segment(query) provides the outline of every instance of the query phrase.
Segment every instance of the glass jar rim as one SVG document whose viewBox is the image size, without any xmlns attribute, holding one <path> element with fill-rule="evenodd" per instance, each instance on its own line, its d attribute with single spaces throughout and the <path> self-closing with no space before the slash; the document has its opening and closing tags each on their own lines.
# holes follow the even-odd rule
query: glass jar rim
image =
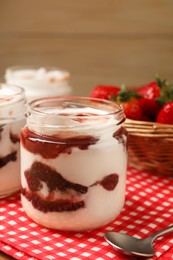
<svg viewBox="0 0 173 260">
<path fill-rule="evenodd" d="M 105 113 L 103 114 L 85 115 L 81 115 L 77 117 L 84 118 L 88 118 L 86 117 L 92 118 L 90 117 L 95 118 L 108 116 L 119 115 L 120 118 L 121 116 L 121 120 L 125 119 L 124 110 L 122 105 L 118 103 L 111 101 L 97 98 L 78 96 L 56 96 L 52 97 L 45 97 L 37 99 L 34 100 L 27 104 L 26 106 L 29 113 L 32 112 L 37 115 L 44 115 L 55 116 L 55 114 L 50 114 L 43 111 L 38 110 L 41 106 L 42 105 L 48 103 L 46 102 L 51 102 L 58 101 L 64 103 L 62 102 L 68 101 L 75 102 L 75 104 L 83 105 L 91 107 L 96 108 L 96 109 L 105 111 Z M 58 114 L 58 117 L 64 118 L 67 115 L 64 115 Z M 69 115 L 70 118 L 74 118 L 77 116 L 72 114 L 73 115 Z M 99 104 L 105 107 L 96 107 Z M 95 104 L 95 107 L 93 105 Z M 109 106 L 109 111 L 108 109 Z"/>
<path fill-rule="evenodd" d="M 4 83 L 0 82 L 0 91 L 2 88 L 6 88 L 12 91 L 14 93 L 4 94 L 2 99 L 5 98 L 7 98 L 12 97 L 12 101 L 10 102 L 2 102 L 2 104 L 0 101 L 0 106 L 7 106 L 10 104 L 8 103 L 12 104 L 17 102 L 25 98 L 25 92 L 23 88 L 19 86 L 12 84 Z M 1 96 L 0 98 L 1 100 Z"/>
<path fill-rule="evenodd" d="M 29 70 L 35 70 L 44 69 L 48 72 L 54 71 L 58 71 L 62 73 L 63 74 L 67 74 L 69 78 L 70 76 L 70 74 L 68 70 L 59 68 L 55 66 L 51 66 L 45 65 L 45 66 L 29 65 L 13 65 L 15 66 L 11 66 L 6 69 L 6 77 L 11 74 L 12 74 L 16 71 Z M 31 78 L 27 78 L 27 80 L 34 80 Z M 15 74 L 16 78 L 20 78 L 21 77 L 17 77 Z M 36 79 L 39 80 L 41 79 Z"/>
</svg>

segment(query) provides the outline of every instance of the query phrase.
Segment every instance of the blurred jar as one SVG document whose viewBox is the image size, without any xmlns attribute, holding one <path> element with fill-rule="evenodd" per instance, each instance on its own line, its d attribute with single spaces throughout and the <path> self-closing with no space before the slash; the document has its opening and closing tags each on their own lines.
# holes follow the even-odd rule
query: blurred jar
<svg viewBox="0 0 173 260">
<path fill-rule="evenodd" d="M 22 88 L 11 85 L 1 83 L 0 86 L 0 198 L 5 197 L 20 189 L 21 188 L 20 181 L 20 133 L 21 127 L 23 127 L 25 123 L 24 113 L 25 111 L 25 100 L 24 91 Z"/>
<path fill-rule="evenodd" d="M 70 78 L 70 74 L 68 71 L 62 70 L 57 69 L 59 68 L 53 67 L 37 67 L 17 66 L 13 66 L 15 67 L 10 67 L 6 69 L 5 78 L 7 83 L 12 84 L 14 84 L 23 87 L 25 90 L 25 94 L 28 102 L 29 102 L 34 99 L 42 97 L 51 96 L 69 95 L 71 92 L 71 87 L 69 83 Z"/>
<path fill-rule="evenodd" d="M 65 230 L 83 230 L 92 229 L 104 225 L 115 218 L 121 211 L 124 203 L 125 195 L 127 156 L 126 141 L 127 143 L 127 134 L 122 124 L 125 119 L 123 108 L 119 105 L 112 102 L 88 98 L 76 97 L 57 97 L 53 98 L 46 98 L 35 100 L 27 105 L 27 125 L 22 129 L 21 138 L 21 154 L 22 204 L 25 211 L 30 217 L 38 223 L 49 228 Z"/>
</svg>

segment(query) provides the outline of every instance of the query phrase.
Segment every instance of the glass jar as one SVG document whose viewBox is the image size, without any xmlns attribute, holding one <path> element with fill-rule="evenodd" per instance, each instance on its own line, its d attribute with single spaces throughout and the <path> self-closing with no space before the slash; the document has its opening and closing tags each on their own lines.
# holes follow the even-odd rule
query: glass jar
<svg viewBox="0 0 173 260">
<path fill-rule="evenodd" d="M 21 185 L 20 176 L 20 133 L 21 127 L 23 127 L 25 123 L 24 110 L 25 112 L 25 100 L 24 91 L 22 88 L 11 85 L 1 83 L 0 86 L 0 198 L 5 197 L 20 189 Z"/>
<path fill-rule="evenodd" d="M 28 101 L 29 102 L 33 100 L 33 99 L 50 96 L 69 95 L 71 92 L 71 87 L 69 84 L 70 77 L 70 73 L 68 71 L 62 70 L 57 69 L 59 68 L 53 67 L 37 67 L 17 66 L 13 66 L 15 67 L 10 67 L 6 69 L 5 78 L 7 83 L 14 84 L 15 84 L 24 88 L 25 90 L 25 94 Z"/>
<path fill-rule="evenodd" d="M 99 227 L 106 224 L 115 218 L 121 211 L 124 204 L 127 160 L 127 151 L 126 147 L 127 137 L 126 131 L 122 124 L 125 119 L 123 108 L 119 105 L 112 102 L 89 98 L 79 97 L 57 97 L 55 98 L 47 98 L 35 100 L 27 105 L 27 125 L 22 129 L 21 138 L 21 170 L 22 192 L 21 198 L 23 207 L 26 213 L 36 222 L 46 227 L 55 229 L 75 231 L 80 230 L 87 230 Z"/>
</svg>

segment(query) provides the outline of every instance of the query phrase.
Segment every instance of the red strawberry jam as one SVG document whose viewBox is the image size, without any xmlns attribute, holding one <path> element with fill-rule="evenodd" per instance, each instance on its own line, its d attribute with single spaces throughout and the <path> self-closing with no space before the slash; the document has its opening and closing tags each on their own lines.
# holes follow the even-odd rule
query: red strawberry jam
<svg viewBox="0 0 173 260">
<path fill-rule="evenodd" d="M 82 135 L 70 137 L 65 138 L 60 135 L 56 135 L 50 136 L 43 135 L 41 136 L 31 131 L 27 128 L 26 128 L 22 131 L 21 135 L 21 139 L 23 147 L 29 151 L 35 154 L 40 154 L 43 158 L 48 159 L 52 159 L 57 157 L 61 154 L 63 153 L 67 154 L 71 154 L 72 148 L 76 148 L 76 147 L 81 150 L 87 150 L 90 145 L 94 145 L 99 139 L 99 138 L 87 135 Z"/>
<path fill-rule="evenodd" d="M 113 133 L 113 137 L 118 140 L 119 143 L 123 145 L 126 149 L 127 151 L 127 144 L 128 146 L 127 138 L 128 134 L 126 128 L 122 127 L 121 127 L 118 129 L 119 130 Z"/>
<path fill-rule="evenodd" d="M 53 192 L 54 190 L 58 190 L 62 192 L 66 192 L 68 190 L 72 189 L 77 192 L 84 194 L 87 192 L 88 188 L 82 185 L 70 182 L 63 178 L 63 176 L 54 169 L 40 162 L 34 162 L 31 167 L 28 171 L 25 171 L 25 175 L 28 185 L 29 188 L 32 192 L 36 192 L 42 189 L 43 185 L 42 184 L 43 181 L 47 185 L 49 192 Z"/>
<path fill-rule="evenodd" d="M 89 188 L 93 188 L 91 187 L 99 184 L 105 189 L 109 191 L 114 190 L 118 182 L 119 176 L 116 174 L 111 174 L 105 177 L 100 181 L 98 181 L 89 187 L 84 186 L 76 183 L 70 182 L 63 178 L 63 176 L 54 169 L 40 162 L 34 162 L 29 170 L 25 171 L 25 177 L 28 185 L 28 189 L 24 188 L 20 189 L 24 197 L 25 196 L 27 200 L 31 201 L 32 205 L 37 209 L 44 212 L 49 212 L 56 211 L 54 212 L 70 211 L 77 210 L 85 206 L 85 202 L 82 200 L 80 200 L 82 194 L 86 194 Z M 46 198 L 42 196 L 40 192 L 43 188 L 43 183 L 45 183 L 48 189 L 49 194 Z M 57 199 L 54 198 L 54 192 L 59 191 L 65 195 L 65 200 L 61 197 Z M 69 194 L 69 198 L 67 198 Z"/>
<path fill-rule="evenodd" d="M 0 158 L 0 168 L 4 167 L 6 165 L 10 162 L 13 162 L 17 160 L 17 151 L 15 151 L 13 152 L 8 154 L 8 155 L 1 157 Z"/>
</svg>

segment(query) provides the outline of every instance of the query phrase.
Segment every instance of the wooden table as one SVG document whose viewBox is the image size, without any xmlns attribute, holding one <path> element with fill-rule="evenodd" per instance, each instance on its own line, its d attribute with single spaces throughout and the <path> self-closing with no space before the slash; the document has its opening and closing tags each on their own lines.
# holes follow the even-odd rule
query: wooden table
<svg viewBox="0 0 173 260">
<path fill-rule="evenodd" d="M 4 253 L 0 251 L 0 260 L 14 260 L 14 258 L 9 256 Z"/>
</svg>

